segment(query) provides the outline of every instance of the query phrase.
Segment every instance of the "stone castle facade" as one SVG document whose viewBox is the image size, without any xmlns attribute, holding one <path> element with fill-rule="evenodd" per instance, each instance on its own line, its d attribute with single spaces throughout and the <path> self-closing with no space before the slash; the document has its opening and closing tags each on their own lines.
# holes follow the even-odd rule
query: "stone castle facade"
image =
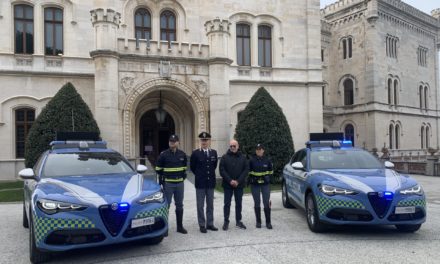
<svg viewBox="0 0 440 264">
<path fill-rule="evenodd" d="M 8 0 L 0 2 L 0 117 L 0 161 L 1 179 L 13 179 L 23 166 L 24 142 L 29 129 L 43 107 L 66 82 L 73 83 L 93 112 L 105 140 L 114 148 L 130 158 L 148 157 L 152 162 L 161 150 L 167 147 L 168 136 L 175 132 L 181 137 L 181 148 L 188 153 L 198 145 L 197 134 L 206 130 L 213 135 L 212 145 L 222 154 L 227 150 L 229 139 L 233 137 L 238 115 L 259 87 L 264 86 L 280 105 L 290 125 L 296 149 L 302 148 L 310 132 L 341 131 L 353 139 L 355 146 L 368 148 L 388 146 L 391 141 L 401 149 L 424 149 L 438 146 L 438 63 L 439 23 L 438 16 L 429 16 L 397 0 L 343 0 L 320 11 L 318 0 L 287 1 L 224 0 L 220 1 L 162 0 Z M 420 146 L 422 127 L 425 145 Z"/>
</svg>

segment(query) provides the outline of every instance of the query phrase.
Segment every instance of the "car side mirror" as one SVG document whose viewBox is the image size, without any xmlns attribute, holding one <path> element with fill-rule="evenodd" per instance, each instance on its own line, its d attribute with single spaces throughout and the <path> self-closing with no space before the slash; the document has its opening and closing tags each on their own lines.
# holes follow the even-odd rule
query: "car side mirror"
<svg viewBox="0 0 440 264">
<path fill-rule="evenodd" d="M 385 161 L 385 163 L 384 164 L 387 169 L 394 169 L 395 166 L 393 165 L 395 164 L 389 161 Z"/>
<path fill-rule="evenodd" d="M 138 173 L 143 174 L 146 170 L 147 172 L 147 167 L 144 165 L 138 164 L 136 169 Z"/>
<path fill-rule="evenodd" d="M 20 177 L 24 180 L 27 180 L 36 179 L 33 169 L 29 168 L 24 168 L 26 169 L 23 169 L 18 173 Z"/>
<path fill-rule="evenodd" d="M 294 162 L 292 165 L 293 169 L 298 170 L 304 170 L 304 167 L 302 163 L 300 162 Z"/>
</svg>

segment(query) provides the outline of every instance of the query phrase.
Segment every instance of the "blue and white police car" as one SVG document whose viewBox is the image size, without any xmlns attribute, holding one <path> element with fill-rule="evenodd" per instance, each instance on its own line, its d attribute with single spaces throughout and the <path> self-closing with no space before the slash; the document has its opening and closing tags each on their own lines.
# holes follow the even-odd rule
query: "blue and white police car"
<svg viewBox="0 0 440 264">
<path fill-rule="evenodd" d="M 398 230 L 406 232 L 416 232 L 426 220 L 426 206 L 425 195 L 421 186 L 411 177 L 397 173 L 394 169 L 394 165 L 390 162 L 386 161 L 384 165 L 375 157 L 367 151 L 352 147 L 352 141 L 342 141 L 343 135 L 338 133 L 331 133 L 319 134 L 311 134 L 311 141 L 305 143 L 307 147 L 296 152 L 283 170 L 283 178 L 282 199 L 284 207 L 288 208 L 297 207 L 305 209 L 307 222 L 310 230 L 314 232 L 323 232 L 329 224 L 338 225 L 395 225 Z"/>
<path fill-rule="evenodd" d="M 119 153 L 106 147 L 105 141 L 62 141 L 51 142 L 51 149 L 42 154 L 33 169 L 27 168 L 18 173 L 24 181 L 23 226 L 30 228 L 30 259 L 33 264 L 48 261 L 52 252 L 63 251 L 80 248 L 92 247 L 143 239 L 149 244 L 160 243 L 168 231 L 168 207 L 161 189 L 156 182 L 145 179 L 142 174 L 147 170 L 146 166 L 138 165 L 136 172 L 126 159 Z"/>
</svg>

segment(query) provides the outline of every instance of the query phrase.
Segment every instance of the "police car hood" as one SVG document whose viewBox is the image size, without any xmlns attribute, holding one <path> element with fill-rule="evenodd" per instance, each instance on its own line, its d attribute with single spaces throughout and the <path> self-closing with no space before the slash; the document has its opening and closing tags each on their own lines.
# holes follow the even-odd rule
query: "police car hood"
<svg viewBox="0 0 440 264">
<path fill-rule="evenodd" d="M 116 202 L 130 202 L 141 195 L 148 195 L 160 190 L 157 184 L 149 180 L 144 181 L 143 176 L 139 174 L 129 173 L 125 174 L 94 175 L 82 176 L 67 176 L 52 178 L 45 178 L 41 180 L 38 186 L 39 190 L 45 193 L 46 199 L 65 200 L 76 200 L 97 206 L 105 204 L 110 204 Z"/>
<path fill-rule="evenodd" d="M 363 193 L 388 191 L 395 192 L 399 190 L 411 187 L 417 184 L 416 181 L 408 176 L 399 174 L 393 170 L 387 169 L 358 169 L 354 170 L 329 169 L 325 170 L 316 170 L 312 171 L 312 175 L 315 175 L 319 177 L 321 183 L 331 185 L 337 187 L 346 188 L 363 192 Z"/>
</svg>

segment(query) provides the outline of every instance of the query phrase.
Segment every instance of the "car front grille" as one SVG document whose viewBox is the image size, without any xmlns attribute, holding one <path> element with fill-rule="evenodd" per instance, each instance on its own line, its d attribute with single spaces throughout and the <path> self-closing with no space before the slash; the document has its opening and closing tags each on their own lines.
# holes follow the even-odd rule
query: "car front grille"
<svg viewBox="0 0 440 264">
<path fill-rule="evenodd" d="M 370 203 L 374 210 L 376 214 L 379 218 L 383 218 L 387 213 L 389 209 L 393 199 L 389 197 L 384 196 L 383 193 L 377 192 L 372 192 L 368 193 L 368 198 L 370 202 Z"/>
<path fill-rule="evenodd" d="M 329 218 L 336 220 L 345 221 L 362 221 L 367 222 L 373 220 L 373 216 L 366 210 L 356 209 L 354 209 L 336 208 L 329 211 L 326 216 Z"/>
<path fill-rule="evenodd" d="M 98 229 L 66 229 L 62 230 L 57 230 L 51 233 L 46 239 L 45 243 L 51 245 L 73 245 L 93 243 L 101 242 L 106 238 L 104 234 Z"/>
<path fill-rule="evenodd" d="M 113 210 L 111 205 L 104 205 L 99 208 L 100 215 L 103 222 L 109 232 L 112 236 L 114 236 L 118 235 L 122 228 L 124 224 L 128 214 L 129 210 L 128 208 L 123 210 L 119 208 L 115 210 Z"/>
</svg>

